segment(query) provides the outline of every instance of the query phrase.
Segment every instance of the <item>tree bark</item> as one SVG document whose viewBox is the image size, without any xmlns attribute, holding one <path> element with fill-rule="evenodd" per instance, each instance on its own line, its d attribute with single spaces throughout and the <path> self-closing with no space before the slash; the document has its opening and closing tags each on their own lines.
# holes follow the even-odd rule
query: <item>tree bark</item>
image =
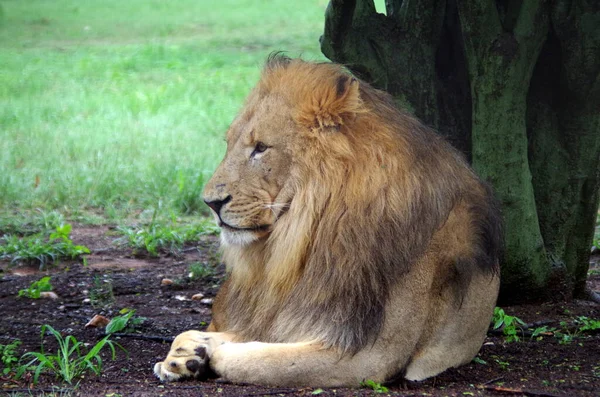
<svg viewBox="0 0 600 397">
<path fill-rule="evenodd" d="M 528 161 L 528 146 L 526 130 L 526 97 L 534 66 L 547 34 L 548 18 L 541 0 L 526 0 L 518 10 L 508 12 L 504 19 L 508 23 L 504 26 L 493 0 L 474 0 L 466 2 L 458 2 L 458 6 L 467 56 L 473 105 L 472 118 L 473 166 L 480 176 L 492 183 L 502 204 L 507 233 L 505 237 L 506 255 L 502 269 L 503 286 L 501 293 L 505 299 L 528 299 L 543 292 L 550 274 L 537 214 L 531 174 Z"/>
<path fill-rule="evenodd" d="M 572 291 L 575 296 L 584 296 L 587 276 L 589 253 L 594 231 L 594 223 L 598 209 L 600 154 L 600 38 L 600 3 L 581 1 L 556 1 L 551 8 L 551 25 L 547 40 L 536 66 L 528 98 L 528 119 L 530 147 L 529 154 L 541 230 L 557 279 L 562 278 L 566 291 Z"/>
</svg>

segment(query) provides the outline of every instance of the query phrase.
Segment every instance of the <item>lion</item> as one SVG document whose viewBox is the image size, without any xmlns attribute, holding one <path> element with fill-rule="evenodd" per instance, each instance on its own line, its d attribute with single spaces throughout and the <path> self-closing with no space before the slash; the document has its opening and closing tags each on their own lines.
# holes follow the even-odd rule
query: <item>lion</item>
<svg viewBox="0 0 600 397">
<path fill-rule="evenodd" d="M 163 381 L 205 377 L 210 374 L 229 382 L 276 386 L 353 387 L 365 381 L 386 382 L 402 379 L 419 381 L 472 361 L 484 341 L 498 294 L 502 235 L 500 216 L 491 190 L 474 174 L 458 151 L 408 113 L 397 109 L 391 97 L 352 76 L 343 66 L 330 63 L 314 63 L 278 55 L 269 57 L 260 79 L 227 132 L 225 157 L 204 189 L 204 198 L 221 228 L 221 243 L 228 276 L 214 300 L 212 321 L 206 332 L 188 331 L 177 336 L 165 360 L 154 365 L 154 374 Z"/>
</svg>

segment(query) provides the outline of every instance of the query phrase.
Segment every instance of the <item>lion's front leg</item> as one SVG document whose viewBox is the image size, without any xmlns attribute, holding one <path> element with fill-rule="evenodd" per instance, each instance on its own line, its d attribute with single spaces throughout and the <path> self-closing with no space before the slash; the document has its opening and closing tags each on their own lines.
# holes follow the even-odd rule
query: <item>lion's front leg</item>
<svg viewBox="0 0 600 397">
<path fill-rule="evenodd" d="M 161 381 L 174 381 L 186 378 L 196 378 L 201 379 L 206 378 L 209 373 L 209 359 L 214 351 L 219 345 L 232 340 L 232 334 L 213 332 L 187 331 L 178 335 L 173 342 L 170 350 L 164 361 L 156 363 L 154 367 L 154 373 Z"/>
<path fill-rule="evenodd" d="M 225 343 L 215 347 L 210 359 L 210 368 L 223 380 L 235 383 L 247 383 L 271 386 L 321 386 L 325 387 L 348 386 L 358 386 L 366 379 L 382 382 L 397 372 L 398 356 L 390 352 L 374 348 L 361 351 L 354 355 L 342 355 L 334 349 L 326 348 L 320 343 L 303 342 L 297 343 L 274 343 L 249 342 L 245 343 Z"/>
</svg>

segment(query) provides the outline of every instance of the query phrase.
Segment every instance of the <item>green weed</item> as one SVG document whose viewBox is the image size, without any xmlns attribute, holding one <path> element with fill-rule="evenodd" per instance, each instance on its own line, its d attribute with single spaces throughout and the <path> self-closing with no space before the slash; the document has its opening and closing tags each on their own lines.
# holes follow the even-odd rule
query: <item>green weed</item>
<svg viewBox="0 0 600 397">
<path fill-rule="evenodd" d="M 492 356 L 493 359 L 494 357 L 494 360 L 499 367 L 504 370 L 508 370 L 510 363 L 506 361 L 503 361 L 500 357 L 496 356 Z"/>
<path fill-rule="evenodd" d="M 476 358 L 473 358 L 472 362 L 474 362 L 478 364 L 485 365 L 487 365 L 487 362 L 479 357 L 474 357 Z"/>
<path fill-rule="evenodd" d="M 586 316 L 580 316 L 576 318 L 575 318 L 574 322 L 580 332 L 592 331 L 600 329 L 600 320 L 590 318 Z"/>
<path fill-rule="evenodd" d="M 115 346 L 120 346 L 110 340 L 108 335 L 94 345 L 87 353 L 84 350 L 84 343 L 77 340 L 74 336 L 70 335 L 64 337 L 57 331 L 49 325 L 43 325 L 41 329 L 42 347 L 41 352 L 29 352 L 24 354 L 20 360 L 27 362 L 21 366 L 23 368 L 34 371 L 34 383 L 38 382 L 39 377 L 42 372 L 46 372 L 54 375 L 70 385 L 77 379 L 87 372 L 90 371 L 96 375 L 100 375 L 103 363 L 99 353 L 107 346 L 110 350 L 113 361 L 116 355 Z M 58 344 L 58 349 L 56 353 L 44 352 L 43 345 L 43 341 L 46 331 L 53 335 Z"/>
<path fill-rule="evenodd" d="M 109 277 L 103 276 L 105 277 L 94 276 L 93 282 L 90 288 L 89 293 L 90 304 L 95 308 L 110 307 L 115 301 L 113 290 L 112 282 Z"/>
<path fill-rule="evenodd" d="M 517 317 L 508 315 L 507 315 L 503 309 L 497 306 L 494 310 L 492 321 L 494 329 L 498 329 L 502 327 L 503 333 L 507 342 L 516 342 L 520 340 L 518 333 L 517 327 L 525 326 L 527 324 Z"/>
<path fill-rule="evenodd" d="M 533 330 L 531 335 L 531 339 L 540 340 L 542 340 L 544 334 L 553 334 L 556 330 L 556 328 L 547 326 L 540 326 L 542 327 L 537 327 Z"/>
<path fill-rule="evenodd" d="M 566 321 L 560 321 L 560 329 L 554 331 L 554 335 L 558 340 L 560 344 L 570 344 L 583 333 L 600 329 L 600 320 L 592 319 L 586 316 L 578 316 L 573 320 L 572 324 Z"/>
<path fill-rule="evenodd" d="M 20 211 L 13 213 L 0 213 L 0 234 L 30 235 L 42 232 L 50 232 L 65 223 L 65 218 L 59 211 L 46 211 L 39 209 L 32 211 Z"/>
<path fill-rule="evenodd" d="M 200 222 L 193 225 L 180 225 L 173 223 L 165 224 L 152 221 L 149 225 L 143 226 L 139 228 L 121 227 L 117 228 L 118 233 L 123 235 L 122 241 L 125 241 L 127 245 L 135 249 L 137 253 L 146 253 L 152 256 L 158 256 L 160 252 L 176 255 L 180 253 L 185 243 L 198 241 L 202 235 L 212 234 L 216 233 L 218 229 L 209 221 Z"/>
<path fill-rule="evenodd" d="M 120 315 L 113 318 L 111 320 L 107 325 L 105 331 L 106 334 L 111 334 L 121 332 L 130 332 L 134 330 L 136 326 L 143 324 L 147 319 L 143 317 L 134 316 L 136 310 L 125 308 L 120 311 Z"/>
<path fill-rule="evenodd" d="M 18 293 L 18 297 L 24 297 L 32 299 L 39 299 L 42 292 L 52 291 L 53 288 L 50 282 L 51 276 L 45 276 L 39 280 L 32 282 L 28 288 L 20 290 Z"/>
<path fill-rule="evenodd" d="M 207 278 L 213 276 L 215 273 L 215 268 L 210 265 L 206 263 L 196 262 L 197 263 L 190 264 L 188 270 L 188 275 L 190 280 L 194 281 Z"/>
<path fill-rule="evenodd" d="M 8 376 L 15 371 L 19 360 L 19 357 L 16 352 L 17 348 L 21 345 L 21 340 L 16 339 L 6 345 L 0 344 L 0 358 L 2 362 L 3 367 L 1 372 L 3 376 Z"/>
<path fill-rule="evenodd" d="M 383 386 L 383 385 L 372 380 L 369 379 L 364 381 L 361 384 L 362 387 L 369 388 L 371 389 L 377 393 L 386 393 L 389 391 L 387 387 Z"/>
<path fill-rule="evenodd" d="M 56 227 L 54 231 L 47 235 L 49 233 L 40 233 L 29 236 L 19 237 L 15 235 L 6 235 L 0 239 L 2 243 L 0 246 L 0 258 L 9 260 L 13 263 L 25 262 L 28 263 L 39 263 L 40 269 L 61 259 L 79 259 L 82 255 L 90 253 L 87 247 L 80 245 L 75 245 L 69 237 L 71 230 L 71 224 L 64 224 Z"/>
</svg>

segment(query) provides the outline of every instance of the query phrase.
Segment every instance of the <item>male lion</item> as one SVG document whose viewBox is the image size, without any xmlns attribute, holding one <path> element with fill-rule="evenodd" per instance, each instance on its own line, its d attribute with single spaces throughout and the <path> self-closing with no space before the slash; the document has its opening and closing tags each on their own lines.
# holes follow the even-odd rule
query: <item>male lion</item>
<svg viewBox="0 0 600 397">
<path fill-rule="evenodd" d="M 284 386 L 356 386 L 366 379 L 382 382 L 396 379 L 421 380 L 472 360 L 483 342 L 499 289 L 500 219 L 490 191 L 474 174 L 457 151 L 407 113 L 397 109 L 389 96 L 352 77 L 340 65 L 293 60 L 278 55 L 269 58 L 259 83 L 228 130 L 226 156 L 205 188 L 204 201 L 211 207 L 222 230 L 221 239 L 229 276 L 214 301 L 213 320 L 206 332 L 187 331 L 176 338 L 166 359 L 156 364 L 153 371 L 162 381 L 205 376 L 209 369 L 225 381 Z"/>
</svg>

